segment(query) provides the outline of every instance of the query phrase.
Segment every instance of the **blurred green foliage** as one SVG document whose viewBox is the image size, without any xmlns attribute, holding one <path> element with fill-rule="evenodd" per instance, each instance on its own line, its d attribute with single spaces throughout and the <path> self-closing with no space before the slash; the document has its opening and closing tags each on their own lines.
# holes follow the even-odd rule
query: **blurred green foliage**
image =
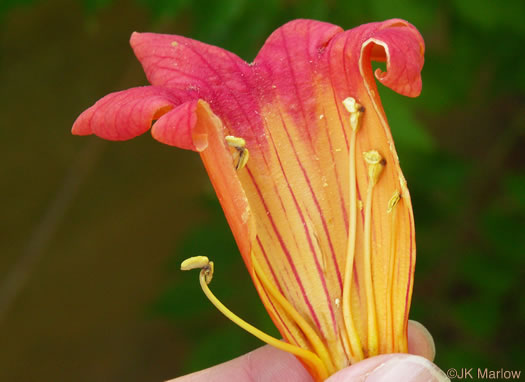
<svg viewBox="0 0 525 382">
<path fill-rule="evenodd" d="M 520 69 L 525 61 L 525 1 L 451 0 L 438 2 L 373 0 L 364 1 L 278 0 L 259 2 L 244 0 L 227 0 L 212 2 L 204 0 L 137 0 L 130 3 L 147 13 L 153 31 L 178 33 L 226 48 L 251 61 L 269 33 L 288 20 L 296 18 L 314 18 L 340 25 L 346 29 L 361 23 L 396 17 L 407 19 L 419 28 L 427 44 L 426 61 L 423 73 L 423 94 L 417 99 L 406 99 L 384 88 L 380 90 L 413 199 L 417 230 L 418 260 L 411 318 L 423 322 L 434 335 L 437 347 L 437 364 L 444 369 L 467 367 L 520 368 L 525 357 L 522 341 L 525 336 L 525 300 L 522 296 L 525 276 L 525 71 Z M 214 196 L 205 193 L 202 197 L 203 208 L 209 212 L 209 218 L 203 223 L 190 229 L 182 242 L 174 243 L 173 260 L 165 266 L 173 281 L 146 310 L 150 316 L 164 317 L 187 340 L 181 373 L 200 369 L 241 354 L 257 346 L 258 342 L 219 315 L 203 296 L 198 286 L 196 272 L 178 274 L 179 261 L 191 255 L 208 255 L 219 260 L 213 290 L 234 311 L 256 325 L 275 333 L 244 269 L 233 239 Z M 108 8 L 126 6 L 128 2 L 108 0 L 83 0 L 86 19 L 95 20 Z M 39 2 L 35 0 L 4 0 L 0 7 L 2 17 L 15 8 Z"/>
</svg>

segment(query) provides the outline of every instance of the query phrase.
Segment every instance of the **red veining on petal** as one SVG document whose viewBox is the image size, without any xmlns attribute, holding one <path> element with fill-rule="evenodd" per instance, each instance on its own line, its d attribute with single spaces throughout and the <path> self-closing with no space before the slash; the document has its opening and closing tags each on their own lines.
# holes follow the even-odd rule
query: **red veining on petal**
<svg viewBox="0 0 525 382">
<path fill-rule="evenodd" d="M 270 304 L 275 314 L 279 320 L 279 323 L 281 327 L 285 329 L 285 330 L 288 334 L 289 335 L 284 337 L 291 338 L 296 345 L 299 343 L 293 334 L 290 329 L 286 324 L 286 321 L 284 320 L 279 312 L 275 306 L 275 305 L 271 297 L 266 289 L 261 285 L 261 288 L 264 292 L 265 296 L 267 300 Z"/>
<path fill-rule="evenodd" d="M 283 289 L 282 288 L 277 277 L 273 268 L 268 258 L 268 256 L 260 239 L 259 236 L 256 236 L 256 241 L 260 248 L 266 263 L 270 271 L 275 284 L 282 295 L 284 295 Z"/>
<path fill-rule="evenodd" d="M 229 94 L 223 99 L 233 99 L 235 102 L 239 110 L 241 110 L 244 117 L 245 121 L 251 124 L 252 119 L 248 116 L 243 104 L 239 99 L 235 91 L 232 90 L 228 84 L 229 83 L 218 70 L 205 59 L 200 52 L 196 51 L 193 46 L 187 46 L 201 61 L 217 78 L 221 85 L 221 89 L 226 89 Z M 222 116 L 227 119 L 230 124 L 235 125 L 234 122 L 237 118 L 232 118 L 231 115 L 232 111 L 224 107 L 220 107 L 221 111 L 226 115 Z M 215 96 L 213 101 L 220 104 L 224 102 L 222 97 L 218 96 Z M 243 89 L 247 93 L 249 92 L 245 89 Z M 219 93 L 221 95 L 222 92 L 220 90 Z M 213 89 L 216 91 L 219 89 Z M 242 79 L 242 75 L 240 78 Z"/>
<path fill-rule="evenodd" d="M 334 153 L 335 152 L 330 134 L 328 130 L 328 123 L 325 119 L 325 128 L 327 131 L 327 137 L 329 144 L 329 149 L 332 161 L 334 164 L 334 170 L 339 196 L 340 201 L 340 205 L 342 213 L 346 231 L 348 232 L 348 213 L 344 199 L 343 193 L 341 187 L 342 187 L 341 180 L 338 170 L 338 166 L 335 165 L 336 161 Z M 344 126 L 342 122 L 340 118 L 341 130 L 344 131 Z M 342 277 L 339 273 L 338 278 Z M 340 279 L 340 283 L 342 282 Z M 325 111 L 322 112 L 325 113 Z"/>
<path fill-rule="evenodd" d="M 170 88 L 175 87 L 193 90 L 198 97 L 207 101 L 215 112 L 236 136 L 241 136 L 250 144 L 254 137 L 261 133 L 262 123 L 257 112 L 257 104 L 254 94 L 255 86 L 247 81 L 253 77 L 253 69 L 237 56 L 222 49 L 180 36 L 146 34 L 135 34 L 132 38 L 132 45 L 138 58 L 143 65 L 150 82 Z M 176 42 L 175 46 L 171 45 L 172 41 Z"/>
<path fill-rule="evenodd" d="M 127 140 L 142 134 L 149 130 L 153 121 L 160 118 L 183 101 L 186 95 L 182 92 L 177 90 L 170 90 L 153 86 L 145 86 L 112 93 L 104 97 L 81 114 L 74 123 L 72 130 L 72 134 L 83 135 L 94 134 L 107 140 Z"/>
<path fill-rule="evenodd" d="M 334 102 L 338 115 L 341 128 L 342 131 L 345 139 L 346 149 L 348 152 L 349 148 L 349 143 L 347 133 L 345 127 L 344 129 L 345 123 L 344 125 L 343 120 L 341 114 L 341 108 L 342 100 L 344 99 L 338 99 L 335 88 L 334 83 L 334 77 L 332 73 L 332 67 L 331 60 L 328 60 L 328 68 L 330 81 L 332 92 Z"/>
<path fill-rule="evenodd" d="M 197 118 L 196 111 L 199 101 L 195 100 L 186 102 L 169 111 L 153 124 L 151 132 L 153 137 L 160 142 L 173 146 L 201 152 L 207 147 L 207 133 L 197 130 Z"/>
<path fill-rule="evenodd" d="M 291 60 L 289 49 L 287 45 L 287 41 L 283 30 L 281 30 L 281 36 L 283 43 L 283 49 L 285 53 L 288 66 L 290 73 L 290 77 L 293 88 L 293 91 L 296 97 L 300 112 L 298 113 L 288 107 L 287 112 L 295 117 L 299 125 L 304 125 L 306 134 L 307 136 L 307 140 L 310 144 L 314 153 L 312 136 L 310 130 L 311 128 L 308 123 L 308 118 L 306 117 L 306 113 L 304 109 L 304 102 L 301 98 L 301 95 L 298 89 L 297 79 Z M 310 99 L 314 99 L 314 93 L 312 89 L 309 93 Z M 303 124 L 300 123 L 301 118 L 303 120 Z M 297 114 L 301 114 L 300 118 Z"/>
<path fill-rule="evenodd" d="M 333 245 L 324 215 L 314 191 L 309 177 L 303 165 L 302 164 L 296 149 L 292 138 L 290 137 L 288 129 L 284 120 L 281 113 L 281 122 L 284 130 L 289 141 L 292 152 L 293 152 L 307 185 L 311 195 L 313 201 L 319 214 L 323 227 L 330 249 L 332 258 L 336 272 L 337 278 L 342 291 L 342 279 L 335 252 Z M 286 179 L 286 174 L 279 158 L 279 162 L 283 173 Z M 291 194 L 294 195 L 294 200 L 296 199 L 287 179 L 287 183 L 290 190 Z M 275 144 L 272 138 L 272 142 L 275 148 Z M 299 207 L 296 208 L 300 211 Z M 278 159 L 279 155 L 277 155 Z"/>
<path fill-rule="evenodd" d="M 278 239 L 280 245 L 293 272 L 295 278 L 298 284 L 302 294 L 302 296 L 311 314 L 316 326 L 318 327 L 322 335 L 322 329 L 318 318 L 308 297 L 301 280 L 290 253 L 284 242 L 280 233 L 276 226 L 272 216 L 268 213 L 268 218 L 273 229 Z M 254 176 L 248 168 L 247 172 L 252 181 L 253 184 L 266 211 L 269 211 L 263 196 L 257 183 Z"/>
<path fill-rule="evenodd" d="M 299 204 L 288 179 L 285 171 L 282 165 L 279 155 L 277 155 L 277 159 L 288 189 L 291 195 L 303 226 L 310 250 L 311 250 L 317 271 L 319 275 L 326 298 L 328 307 L 329 307 L 333 326 L 336 332 L 337 326 L 335 316 L 331 302 L 330 294 L 329 294 L 324 273 L 316 255 L 316 253 L 309 230 L 308 230 L 302 210 Z M 272 136 L 269 130 L 268 135 L 276 152 L 278 152 Z M 284 120 L 282 121 L 284 126 L 285 126 Z M 284 129 L 288 134 L 286 127 Z M 335 265 L 337 266 L 337 262 Z"/>
<path fill-rule="evenodd" d="M 342 346 L 346 359 L 349 360 L 351 359 L 349 350 L 347 347 L 347 340 L 345 337 L 344 331 L 343 330 L 339 330 L 338 334 L 340 342 Z"/>
</svg>

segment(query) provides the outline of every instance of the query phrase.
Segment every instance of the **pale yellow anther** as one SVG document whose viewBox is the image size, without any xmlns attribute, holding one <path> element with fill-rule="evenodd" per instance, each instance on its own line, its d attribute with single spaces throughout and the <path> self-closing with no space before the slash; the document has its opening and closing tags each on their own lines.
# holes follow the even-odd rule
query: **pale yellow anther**
<svg viewBox="0 0 525 382">
<path fill-rule="evenodd" d="M 382 157 L 377 150 L 371 150 L 367 152 L 363 152 L 363 156 L 365 160 L 368 164 L 376 164 L 380 163 L 383 158 Z"/>
<path fill-rule="evenodd" d="M 401 196 L 400 192 L 396 190 L 390 199 L 387 206 L 387 213 L 391 213 L 392 211 L 396 206 L 401 198 Z"/>
<path fill-rule="evenodd" d="M 374 150 L 372 150 L 363 153 L 364 160 L 368 165 L 368 170 L 369 180 L 374 186 L 377 182 L 386 163 L 386 162 L 378 151 Z"/>
<path fill-rule="evenodd" d="M 246 147 L 246 141 L 242 138 L 229 135 L 225 137 L 226 143 L 231 147 L 237 150 L 238 156 L 237 162 L 235 166 L 236 170 L 240 170 L 245 166 L 248 161 L 249 157 L 249 152 Z"/>
<path fill-rule="evenodd" d="M 175 47 L 179 44 L 175 41 L 172 41 L 171 44 L 174 48 Z"/>
<path fill-rule="evenodd" d="M 358 107 L 361 106 L 356 102 L 355 98 L 351 97 L 347 97 L 347 98 L 343 100 L 343 104 L 349 113 L 354 113 L 358 111 Z"/>
<path fill-rule="evenodd" d="M 181 270 L 186 271 L 196 269 L 201 269 L 201 274 L 203 275 L 206 282 L 208 285 L 212 281 L 214 269 L 214 263 L 207 258 L 209 257 L 203 256 L 195 256 L 184 260 L 181 264 Z"/>
<path fill-rule="evenodd" d="M 196 257 L 192 257 L 185 260 L 181 263 L 181 270 L 185 271 L 190 270 L 197 269 L 201 269 L 209 266 L 210 261 L 209 261 L 208 257 L 204 256 L 194 256 Z"/>
<path fill-rule="evenodd" d="M 226 136 L 225 139 L 228 145 L 237 149 L 244 148 L 246 144 L 245 140 L 242 138 L 229 135 L 230 136 Z"/>
<path fill-rule="evenodd" d="M 360 125 L 361 117 L 364 111 L 364 107 L 360 104 L 352 97 L 348 97 L 342 102 L 348 112 L 350 113 L 350 124 L 351 128 L 355 131 L 359 129 Z"/>
</svg>

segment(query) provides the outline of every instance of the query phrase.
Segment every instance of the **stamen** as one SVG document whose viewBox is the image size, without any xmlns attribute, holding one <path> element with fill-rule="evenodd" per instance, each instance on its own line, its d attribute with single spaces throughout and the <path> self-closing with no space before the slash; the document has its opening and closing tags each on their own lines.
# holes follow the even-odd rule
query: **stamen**
<svg viewBox="0 0 525 382">
<path fill-rule="evenodd" d="M 396 343 L 398 345 L 398 349 L 395 351 L 402 352 L 407 352 L 408 346 L 406 332 L 407 334 L 407 326 L 408 322 L 403 320 L 401 328 L 395 328 L 394 331 L 395 331 Z M 401 189 L 400 193 L 402 198 L 409 198 L 409 193 L 406 180 L 401 173 L 399 176 L 399 182 Z M 397 263 L 393 266 L 396 268 L 399 267 Z M 396 263 L 399 260 L 396 256 Z"/>
<path fill-rule="evenodd" d="M 206 271 L 206 283 L 208 284 L 212 281 L 214 269 L 214 262 L 209 261 L 208 257 L 204 256 L 195 256 L 184 260 L 181 264 L 181 270 L 185 271 L 195 269 L 201 269 Z"/>
<path fill-rule="evenodd" d="M 364 358 L 361 342 L 351 312 L 351 291 L 353 268 L 354 264 L 357 223 L 357 208 L 356 163 L 355 159 L 356 153 L 356 140 L 357 132 L 360 126 L 360 120 L 364 109 L 353 97 L 348 97 L 343 102 L 344 106 L 350 114 L 350 125 L 352 129 L 350 138 L 349 157 L 349 220 L 347 252 L 343 285 L 342 306 L 344 322 L 349 342 L 352 359 L 352 363 L 358 362 Z"/>
<path fill-rule="evenodd" d="M 393 195 L 390 199 L 388 203 L 387 209 L 387 213 L 391 213 L 401 199 L 401 195 L 399 191 L 396 190 Z"/>
<path fill-rule="evenodd" d="M 207 256 L 196 256 L 192 257 L 185 260 L 181 263 L 181 270 L 185 271 L 195 269 L 200 269 L 204 268 L 209 265 L 210 262 Z"/>
<path fill-rule="evenodd" d="M 398 352 L 399 350 L 393 347 L 397 344 L 394 337 L 395 325 L 393 321 L 394 313 L 393 311 L 394 307 L 393 303 L 394 289 L 393 285 L 394 277 L 394 272 L 397 260 L 396 258 L 397 250 L 397 227 L 396 223 L 397 211 L 397 205 L 401 199 L 401 195 L 399 191 L 396 190 L 388 203 L 387 212 L 390 216 L 390 225 L 391 229 L 390 238 L 390 252 L 388 268 L 387 289 L 387 299 L 386 303 L 387 321 L 387 337 L 391 340 L 387 342 L 387 352 Z"/>
<path fill-rule="evenodd" d="M 225 139 L 228 145 L 236 150 L 238 154 L 237 162 L 235 166 L 236 170 L 240 170 L 247 164 L 249 157 L 249 150 L 245 147 L 246 143 L 244 139 L 239 137 L 231 136 L 226 136 Z"/>
<path fill-rule="evenodd" d="M 316 380 L 321 381 L 325 380 L 329 375 L 324 364 L 316 354 L 310 351 L 282 341 L 265 333 L 243 320 L 232 312 L 218 300 L 216 296 L 211 291 L 208 286 L 213 276 L 213 262 L 209 261 L 207 257 L 203 256 L 191 258 L 184 261 L 181 265 L 181 270 L 189 270 L 201 267 L 199 278 L 200 285 L 205 295 L 216 308 L 229 319 L 242 328 L 261 340 L 279 349 L 290 353 L 302 359 L 311 369 L 317 373 Z"/>
<path fill-rule="evenodd" d="M 342 101 L 345 107 L 350 114 L 350 125 L 353 131 L 359 130 L 361 117 L 365 110 L 365 108 L 360 104 L 352 97 L 349 97 Z"/>
<path fill-rule="evenodd" d="M 268 278 L 262 269 L 255 256 L 252 253 L 252 261 L 256 275 L 263 285 L 264 287 L 277 302 L 291 319 L 295 321 L 310 343 L 330 374 L 336 373 L 336 370 L 325 346 L 315 331 L 282 294 L 278 290 L 275 286 Z"/>
<path fill-rule="evenodd" d="M 371 220 L 372 216 L 371 212 L 373 192 L 374 187 L 377 183 L 384 167 L 386 163 L 382 156 L 376 150 L 372 150 L 363 153 L 364 159 L 368 166 L 368 175 L 369 179 L 366 197 L 364 224 L 364 259 L 365 281 L 365 287 L 367 303 L 368 339 L 368 357 L 374 356 L 378 354 L 378 336 L 376 310 L 372 276 L 371 255 Z"/>
<path fill-rule="evenodd" d="M 368 170 L 369 180 L 375 185 L 377 182 L 386 162 L 377 150 L 371 150 L 363 153 L 363 158 L 364 156 L 365 162 L 369 165 Z"/>
</svg>

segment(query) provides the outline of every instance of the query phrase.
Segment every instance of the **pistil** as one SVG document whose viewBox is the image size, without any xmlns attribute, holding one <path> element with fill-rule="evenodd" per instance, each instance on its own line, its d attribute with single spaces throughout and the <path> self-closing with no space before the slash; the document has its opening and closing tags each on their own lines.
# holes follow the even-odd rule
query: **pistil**
<svg viewBox="0 0 525 382">
<path fill-rule="evenodd" d="M 364 358 L 360 338 L 355 326 L 351 311 L 351 290 L 353 269 L 354 265 L 357 222 L 357 195 L 356 186 L 356 139 L 364 109 L 353 97 L 348 97 L 343 102 L 344 106 L 350 114 L 349 118 L 351 129 L 349 153 L 349 220 L 347 252 L 343 285 L 342 306 L 344 322 L 351 350 L 352 363 L 358 362 Z"/>
<path fill-rule="evenodd" d="M 390 225 L 391 229 L 390 244 L 390 251 L 388 269 L 386 309 L 387 317 L 387 336 L 390 341 L 387 341 L 387 352 L 398 352 L 399 350 L 394 345 L 399 343 L 395 340 L 394 331 L 395 333 L 393 305 L 394 291 L 394 271 L 397 265 L 397 260 L 396 256 L 397 252 L 397 227 L 396 223 L 397 213 L 396 214 L 397 208 L 396 207 L 401 199 L 401 195 L 399 191 L 396 190 L 390 199 L 388 203 L 386 211 L 390 216 Z"/>
<path fill-rule="evenodd" d="M 363 153 L 364 160 L 368 165 L 368 184 L 365 205 L 364 228 L 364 257 L 365 289 L 367 302 L 368 344 L 368 357 L 374 356 L 378 354 L 378 340 L 377 317 L 374 291 L 372 275 L 372 266 L 371 262 L 372 258 L 371 241 L 371 225 L 372 213 L 371 209 L 372 205 L 373 192 L 374 188 L 378 181 L 386 162 L 376 149 Z"/>
</svg>

